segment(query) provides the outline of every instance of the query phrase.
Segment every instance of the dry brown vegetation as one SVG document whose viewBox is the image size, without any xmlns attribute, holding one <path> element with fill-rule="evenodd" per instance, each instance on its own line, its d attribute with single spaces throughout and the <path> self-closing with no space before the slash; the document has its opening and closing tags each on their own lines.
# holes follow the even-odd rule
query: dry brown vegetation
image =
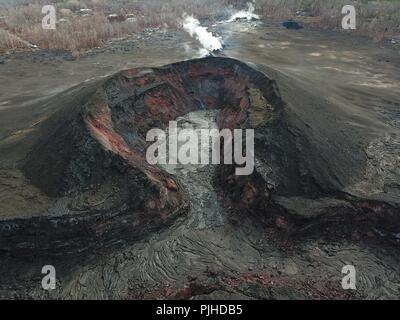
<svg viewBox="0 0 400 320">
<path fill-rule="evenodd" d="M 27 43 L 21 40 L 21 39 L 5 30 L 1 29 L 0 30 L 0 41 L 1 47 L 5 50 L 10 50 L 23 49 L 27 47 Z"/>
<path fill-rule="evenodd" d="M 56 4 L 58 21 L 56 30 L 43 30 L 41 25 L 42 15 L 41 10 L 43 4 L 40 0 L 30 4 L 13 7 L 2 11 L 1 16 L 5 16 L 2 26 L 0 20 L 0 28 L 18 36 L 23 39 L 42 48 L 53 49 L 64 49 L 77 54 L 92 48 L 101 46 L 106 40 L 123 37 L 133 33 L 139 32 L 147 28 L 159 27 L 164 28 L 176 28 L 180 17 L 184 12 L 193 13 L 201 17 L 212 15 L 218 8 L 222 10 L 224 5 L 218 5 L 210 0 L 194 1 L 181 0 L 165 1 L 154 0 L 140 1 L 131 1 L 117 0 L 113 1 L 97 0 L 75 0 L 61 1 Z M 126 21 L 115 23 L 110 22 L 106 17 L 110 14 L 129 15 L 134 17 L 134 21 Z M 12 49 L 20 49 L 20 46 L 14 46 L 7 38 L 7 43 L 0 37 L 0 52 Z M 92 12 L 84 14 L 78 10 L 92 8 Z"/>
<path fill-rule="evenodd" d="M 19 4 L 0 10 L 0 51 L 19 50 L 27 47 L 30 42 L 42 48 L 55 49 L 64 49 L 77 54 L 92 48 L 101 46 L 109 39 L 124 37 L 150 27 L 177 28 L 179 19 L 184 12 L 195 15 L 200 18 L 228 15 L 235 10 L 245 7 L 247 0 L 135 0 L 62 0 L 54 1 L 57 9 L 57 17 L 58 21 L 56 30 L 43 30 L 41 26 L 42 15 L 41 11 L 42 5 L 49 2 L 41 0 L 18 0 Z M 344 0 L 257 0 L 256 5 L 256 11 L 263 17 L 270 19 L 282 19 L 295 17 L 298 10 L 307 12 L 306 17 L 297 18 L 313 26 L 340 30 L 342 5 L 350 3 Z M 358 33 L 368 35 L 378 40 L 400 34 L 400 1 L 351 1 L 358 9 Z M 107 18 L 108 14 L 129 15 L 135 18 L 130 21 L 110 22 Z M 78 10 L 88 8 L 92 10 L 88 16 Z"/>
<path fill-rule="evenodd" d="M 357 11 L 357 30 L 351 32 L 368 36 L 377 40 L 381 40 L 384 38 L 392 37 L 400 34 L 400 0 L 384 1 L 369 1 L 365 0 L 361 1 L 337 0 L 258 0 L 256 3 L 257 10 L 262 16 L 281 19 L 295 17 L 297 11 L 306 11 L 307 16 L 302 18 L 297 18 L 313 26 L 328 29 L 342 31 L 341 24 L 342 17 L 341 8 L 345 5 L 350 4 L 355 6 Z"/>
</svg>

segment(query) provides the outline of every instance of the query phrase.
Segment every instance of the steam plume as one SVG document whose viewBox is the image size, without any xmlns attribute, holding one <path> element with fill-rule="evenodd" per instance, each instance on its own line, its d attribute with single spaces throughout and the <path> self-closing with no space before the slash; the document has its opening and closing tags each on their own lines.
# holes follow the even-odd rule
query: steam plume
<svg viewBox="0 0 400 320">
<path fill-rule="evenodd" d="M 190 36 L 196 38 L 200 43 L 202 47 L 200 50 L 200 54 L 203 56 L 209 55 L 211 53 L 215 51 L 221 50 L 223 47 L 221 40 L 213 35 L 212 33 L 208 31 L 206 27 L 201 26 L 199 21 L 195 18 L 193 16 L 189 16 L 185 15 L 184 17 L 183 26 L 184 30 L 188 32 Z"/>
<path fill-rule="evenodd" d="M 228 22 L 233 22 L 237 20 L 245 20 L 249 21 L 254 20 L 259 20 L 259 15 L 255 14 L 254 11 L 255 11 L 254 4 L 250 2 L 248 2 L 247 5 L 247 10 L 242 10 L 232 15 Z"/>
</svg>

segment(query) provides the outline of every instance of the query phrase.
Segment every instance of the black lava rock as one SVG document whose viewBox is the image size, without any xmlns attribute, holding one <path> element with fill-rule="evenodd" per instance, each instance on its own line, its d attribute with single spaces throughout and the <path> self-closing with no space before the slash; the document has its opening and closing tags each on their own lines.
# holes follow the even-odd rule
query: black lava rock
<svg viewBox="0 0 400 320">
<path fill-rule="evenodd" d="M 293 30 L 297 30 L 305 28 L 299 23 L 295 21 L 291 20 L 287 20 L 282 23 L 282 25 L 288 29 Z"/>
</svg>

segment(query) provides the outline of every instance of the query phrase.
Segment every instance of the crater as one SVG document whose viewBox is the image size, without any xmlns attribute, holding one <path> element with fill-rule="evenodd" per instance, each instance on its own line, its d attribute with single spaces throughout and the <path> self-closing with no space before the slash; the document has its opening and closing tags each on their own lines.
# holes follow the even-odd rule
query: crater
<svg viewBox="0 0 400 320">
<path fill-rule="evenodd" d="M 187 191 L 188 185 L 162 167 L 148 164 L 146 160 L 146 133 L 153 128 L 165 129 L 170 121 L 194 112 L 215 111 L 215 123 L 220 129 L 257 128 L 261 131 L 271 130 L 279 120 L 283 107 L 276 84 L 264 74 L 237 60 L 226 58 L 212 57 L 181 62 L 159 68 L 142 68 L 126 70 L 92 84 L 85 84 L 74 90 L 74 98 L 66 104 L 60 100 L 60 109 L 40 125 L 40 137 L 21 165 L 22 170 L 32 185 L 48 197 L 50 203 L 47 215 L 28 219 L 21 219 L 8 225 L 0 247 L 7 250 L 20 249 L 27 252 L 34 246 L 44 252 L 65 252 L 61 246 L 71 252 L 75 250 L 84 251 L 93 246 L 107 247 L 137 239 L 169 225 L 180 216 L 187 215 L 193 205 Z M 268 194 L 266 183 L 262 187 L 263 191 L 258 190 L 252 176 L 238 181 L 232 192 L 244 192 L 244 205 L 254 201 L 256 194 Z M 219 169 L 209 177 L 216 187 L 227 179 L 233 180 L 230 165 L 223 169 Z"/>
</svg>

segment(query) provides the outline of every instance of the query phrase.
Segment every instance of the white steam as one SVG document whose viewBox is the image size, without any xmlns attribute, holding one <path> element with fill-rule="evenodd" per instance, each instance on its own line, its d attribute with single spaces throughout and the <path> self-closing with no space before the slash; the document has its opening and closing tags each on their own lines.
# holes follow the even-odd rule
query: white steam
<svg viewBox="0 0 400 320">
<path fill-rule="evenodd" d="M 222 42 L 219 38 L 215 37 L 212 33 L 208 31 L 206 27 L 201 26 L 198 20 L 192 16 L 188 16 L 184 15 L 183 26 L 184 30 L 188 32 L 191 37 L 193 37 L 199 41 L 202 47 L 199 52 L 200 56 L 206 56 L 215 51 L 221 50 L 223 47 Z"/>
<path fill-rule="evenodd" d="M 255 14 L 254 11 L 255 11 L 254 4 L 250 2 L 248 2 L 247 5 L 247 10 L 242 10 L 232 15 L 228 22 L 233 22 L 237 20 L 245 20 L 249 21 L 256 20 L 260 20 L 259 15 Z"/>
</svg>

